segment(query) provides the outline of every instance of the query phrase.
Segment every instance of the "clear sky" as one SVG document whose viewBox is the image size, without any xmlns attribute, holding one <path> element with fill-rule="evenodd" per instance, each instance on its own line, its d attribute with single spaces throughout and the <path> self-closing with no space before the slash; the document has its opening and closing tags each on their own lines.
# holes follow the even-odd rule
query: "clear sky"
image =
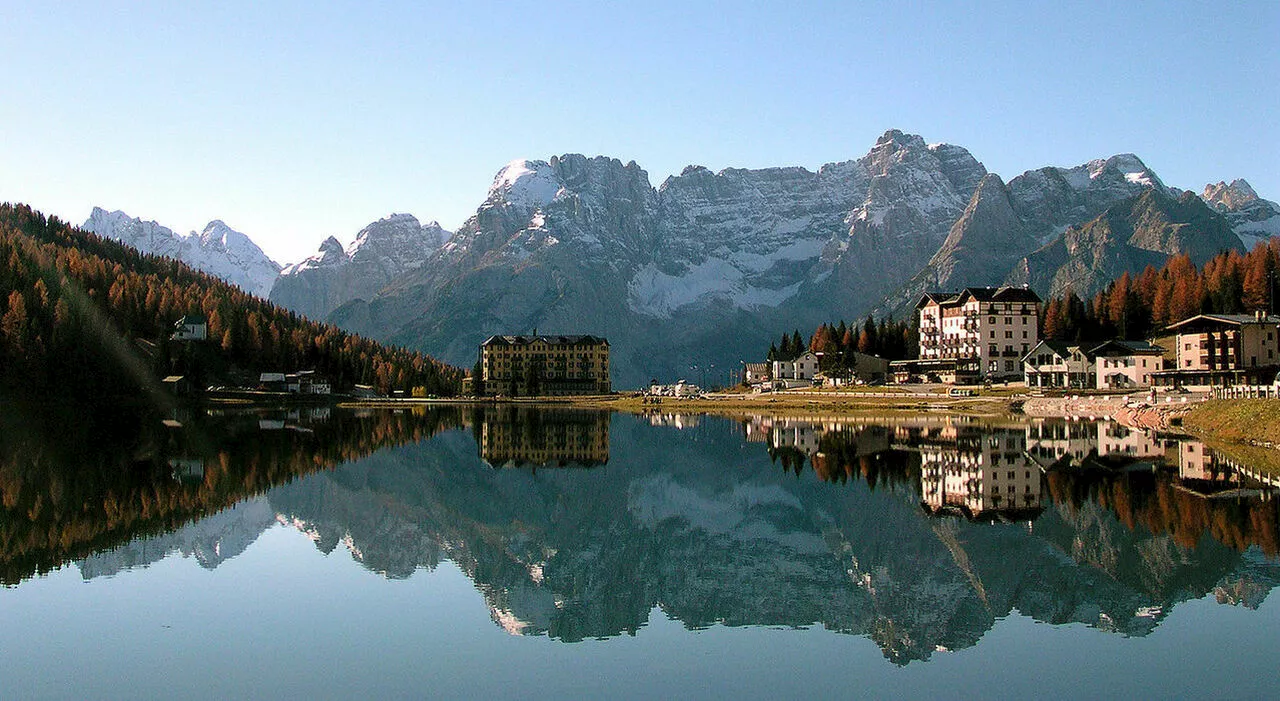
<svg viewBox="0 0 1280 701">
<path fill-rule="evenodd" d="M 1208 181 L 1246 177 L 1265 198 L 1280 199 L 1280 2 L 820 2 L 360 2 L 0 2 L 0 65 L 6 86 L 0 102 L 0 200 L 21 201 L 79 224 L 97 204 L 188 232 L 217 217 L 250 236 L 281 263 L 310 254 L 330 233 L 347 243 L 364 224 L 394 211 L 456 227 L 480 204 L 495 173 L 510 160 L 575 152 L 636 160 L 656 185 L 691 162 L 713 168 L 820 164 L 862 156 L 885 129 L 896 128 L 967 147 L 989 169 L 1007 178 L 1043 165 L 1071 165 L 1121 152 L 1135 152 L 1170 185 L 1198 190 Z"/>
</svg>

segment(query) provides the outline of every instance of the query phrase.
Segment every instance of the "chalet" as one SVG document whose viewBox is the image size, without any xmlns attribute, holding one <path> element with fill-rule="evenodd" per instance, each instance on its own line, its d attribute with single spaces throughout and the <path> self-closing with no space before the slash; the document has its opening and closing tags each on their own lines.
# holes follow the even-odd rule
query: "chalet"
<svg viewBox="0 0 1280 701">
<path fill-rule="evenodd" d="M 743 382 L 749 385 L 756 385 L 769 381 L 771 374 L 771 364 L 766 362 L 758 363 L 745 363 Z"/>
<path fill-rule="evenodd" d="M 1094 386 L 1100 389 L 1121 389 L 1144 388 L 1151 385 L 1152 374 L 1163 369 L 1163 359 L 1164 349 L 1144 341 L 1110 340 L 1088 351 L 1095 359 L 1096 377 Z"/>
<path fill-rule="evenodd" d="M 207 321 L 204 316 L 197 314 L 189 314 L 180 318 L 175 324 L 171 339 L 178 341 L 202 341 L 207 339 L 208 330 Z"/>
<path fill-rule="evenodd" d="M 1090 349 L 1084 345 L 1045 340 L 1040 342 L 1022 358 L 1026 387 L 1073 389 L 1086 389 L 1095 388 L 1096 376 L 1095 362 Z"/>
<path fill-rule="evenodd" d="M 790 360 L 773 360 L 772 365 L 772 381 L 776 387 L 786 388 L 811 385 L 814 377 L 818 372 L 819 359 L 812 351 L 806 351 L 799 356 Z"/>
</svg>

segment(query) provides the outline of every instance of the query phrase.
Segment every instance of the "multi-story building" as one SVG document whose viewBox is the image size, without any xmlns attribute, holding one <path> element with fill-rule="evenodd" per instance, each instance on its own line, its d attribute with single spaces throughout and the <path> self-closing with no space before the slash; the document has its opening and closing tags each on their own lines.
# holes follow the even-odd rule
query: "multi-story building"
<svg viewBox="0 0 1280 701">
<path fill-rule="evenodd" d="M 1153 374 L 1154 384 L 1196 386 L 1271 383 L 1280 360 L 1280 341 L 1277 337 L 1280 318 L 1259 312 L 1252 315 L 1230 314 L 1200 314 L 1167 327 L 1176 334 L 1176 368 Z"/>
<path fill-rule="evenodd" d="M 789 360 L 772 360 L 772 378 L 775 383 L 786 386 L 793 386 L 812 382 L 819 369 L 819 359 L 812 351 L 805 351 L 797 357 Z"/>
<path fill-rule="evenodd" d="M 916 306 L 919 319 L 919 363 L 927 365 L 931 360 L 940 367 L 954 364 L 954 376 L 957 381 L 991 379 L 1016 379 L 1023 373 L 1020 361 L 1039 341 L 1038 322 L 1041 300 L 1034 291 L 1018 287 L 967 288 L 959 292 L 932 292 L 924 294 Z"/>
<path fill-rule="evenodd" d="M 1168 328 L 1177 333 L 1177 370 L 1233 370 L 1277 364 L 1280 360 L 1277 356 L 1277 327 L 1280 323 L 1280 318 L 1259 313 L 1254 315 L 1200 314 L 1172 325 Z"/>
<path fill-rule="evenodd" d="M 480 345 L 481 374 L 483 390 L 486 395 L 535 396 L 587 394 L 608 394 L 611 390 L 608 341 L 602 337 L 587 335 L 563 336 L 530 336 L 494 335 Z"/>
</svg>

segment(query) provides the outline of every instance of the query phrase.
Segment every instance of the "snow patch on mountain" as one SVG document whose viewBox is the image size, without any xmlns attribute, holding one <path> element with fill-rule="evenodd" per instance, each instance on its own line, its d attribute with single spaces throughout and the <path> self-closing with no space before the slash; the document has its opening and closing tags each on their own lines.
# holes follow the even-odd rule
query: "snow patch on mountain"
<svg viewBox="0 0 1280 701">
<path fill-rule="evenodd" d="M 781 263 L 817 261 L 826 243 L 821 239 L 800 239 L 767 253 L 748 251 L 733 252 L 722 247 L 701 263 L 688 265 L 679 273 L 666 273 L 653 262 L 638 269 L 628 285 L 628 303 L 633 311 L 651 316 L 666 318 L 682 307 L 722 299 L 741 309 L 749 310 L 777 306 L 797 293 L 801 285 L 800 281 L 780 286 L 763 284 L 753 278 L 771 270 Z"/>
<path fill-rule="evenodd" d="M 501 200 L 521 207 L 534 207 L 545 206 L 553 201 L 562 188 L 551 165 L 545 161 L 537 161 L 518 159 L 506 165 L 496 176 L 489 192 L 490 200 Z"/>
</svg>

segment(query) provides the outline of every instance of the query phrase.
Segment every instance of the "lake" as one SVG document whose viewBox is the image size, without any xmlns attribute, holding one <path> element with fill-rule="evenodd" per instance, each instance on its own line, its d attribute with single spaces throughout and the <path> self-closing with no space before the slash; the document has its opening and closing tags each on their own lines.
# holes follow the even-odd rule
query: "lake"
<svg viewBox="0 0 1280 701">
<path fill-rule="evenodd" d="M 38 415 L 9 408 L 0 421 L 0 695 L 7 698 L 650 697 L 768 698 L 787 697 L 1275 697 L 1280 620 L 1280 508 L 1275 479 L 1193 440 L 1147 435 L 1106 422 L 996 421 L 929 415 L 884 418 L 649 416 L 525 408 L 186 410 L 163 415 L 67 411 Z"/>
</svg>

